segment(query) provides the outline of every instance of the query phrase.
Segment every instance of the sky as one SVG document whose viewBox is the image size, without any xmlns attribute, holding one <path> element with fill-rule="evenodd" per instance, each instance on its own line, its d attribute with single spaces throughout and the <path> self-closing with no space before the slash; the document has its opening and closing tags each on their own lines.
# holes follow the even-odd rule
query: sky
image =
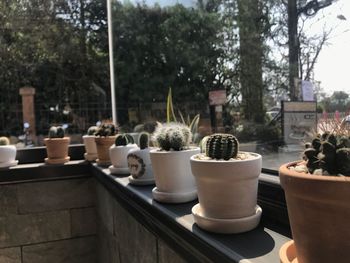
<svg viewBox="0 0 350 263">
<path fill-rule="evenodd" d="M 335 91 L 346 91 L 350 96 L 350 65 L 349 67 L 350 59 L 350 0 L 338 0 L 330 6 L 325 8 L 320 14 L 316 14 L 315 19 L 322 17 L 324 14 L 325 20 L 319 23 L 311 30 L 317 30 L 321 32 L 323 26 L 335 28 L 328 42 L 329 44 L 322 49 L 315 67 L 315 79 L 321 82 L 321 86 L 326 93 L 330 95 Z M 342 15 L 348 20 L 341 20 L 336 16 Z"/>
</svg>

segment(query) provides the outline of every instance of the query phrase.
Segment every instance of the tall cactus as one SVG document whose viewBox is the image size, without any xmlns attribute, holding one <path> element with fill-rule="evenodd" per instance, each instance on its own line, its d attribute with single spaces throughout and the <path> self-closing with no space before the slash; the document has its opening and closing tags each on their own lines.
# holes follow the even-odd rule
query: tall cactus
<svg viewBox="0 0 350 263">
<path fill-rule="evenodd" d="M 149 134 L 146 132 L 141 132 L 139 136 L 139 146 L 141 150 L 148 148 L 149 144 Z"/>
<path fill-rule="evenodd" d="M 230 134 L 213 134 L 208 137 L 206 144 L 206 151 L 205 151 L 207 156 L 213 159 L 219 159 L 230 160 L 228 159 L 233 158 L 237 157 L 239 144 L 237 138 L 234 136 Z"/>
<path fill-rule="evenodd" d="M 133 144 L 134 142 L 134 141 L 133 137 L 129 134 L 125 133 L 126 134 L 120 134 L 116 137 L 115 141 L 115 145 L 118 146 L 126 146 L 128 144 Z"/>
<path fill-rule="evenodd" d="M 321 136 L 314 138 L 311 144 L 307 143 L 306 145 L 306 149 L 304 152 L 304 158 L 307 162 L 306 165 L 310 173 L 312 173 L 317 169 L 321 169 L 331 175 L 335 175 L 340 174 L 346 176 L 350 176 L 350 138 L 337 136 L 337 135 L 329 133 L 325 133 Z"/>
</svg>

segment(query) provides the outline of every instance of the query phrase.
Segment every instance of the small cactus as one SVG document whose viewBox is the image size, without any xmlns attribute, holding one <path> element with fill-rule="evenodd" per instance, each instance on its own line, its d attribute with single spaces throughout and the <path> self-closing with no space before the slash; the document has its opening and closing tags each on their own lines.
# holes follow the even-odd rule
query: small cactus
<svg viewBox="0 0 350 263">
<path fill-rule="evenodd" d="M 206 142 L 206 148 L 205 152 L 207 156 L 213 159 L 221 159 L 228 160 L 231 158 L 236 158 L 238 153 L 238 148 L 239 144 L 237 138 L 234 136 L 230 134 L 214 134 L 209 136 Z"/>
<path fill-rule="evenodd" d="M 9 139 L 6 137 L 0 137 L 0 146 L 3 146 L 11 144 L 10 143 Z"/>
<path fill-rule="evenodd" d="M 62 126 L 51 126 L 49 130 L 48 137 L 52 139 L 53 138 L 63 138 L 65 134 L 65 132 Z"/>
<path fill-rule="evenodd" d="M 103 137 L 112 136 L 116 135 L 118 131 L 116 126 L 112 123 L 102 123 L 98 128 L 95 134 L 97 136 Z"/>
<path fill-rule="evenodd" d="M 166 123 L 168 124 L 159 125 L 156 129 L 154 133 L 153 138 L 161 149 L 167 151 L 173 150 L 176 151 L 180 151 L 188 148 L 192 138 L 192 134 L 188 126 L 178 123 Z"/>
<path fill-rule="evenodd" d="M 304 158 L 307 162 L 306 165 L 310 173 L 314 173 L 315 170 L 321 169 L 331 175 L 336 175 L 340 174 L 346 176 L 350 176 L 350 138 L 343 136 L 338 136 L 334 134 L 326 132 L 322 136 L 318 136 L 314 138 L 310 147 L 309 143 L 305 144 Z"/>
<path fill-rule="evenodd" d="M 133 144 L 134 142 L 133 138 L 130 134 L 124 133 L 126 134 L 121 134 L 116 137 L 115 141 L 115 145 L 118 146 L 126 146 L 128 144 Z"/>
<path fill-rule="evenodd" d="M 98 129 L 98 127 L 96 126 L 92 126 L 90 127 L 89 127 L 87 131 L 87 135 L 91 136 L 95 135 Z"/>
<path fill-rule="evenodd" d="M 148 148 L 149 144 L 149 134 L 146 132 L 141 132 L 139 136 L 139 146 L 141 150 Z"/>
</svg>

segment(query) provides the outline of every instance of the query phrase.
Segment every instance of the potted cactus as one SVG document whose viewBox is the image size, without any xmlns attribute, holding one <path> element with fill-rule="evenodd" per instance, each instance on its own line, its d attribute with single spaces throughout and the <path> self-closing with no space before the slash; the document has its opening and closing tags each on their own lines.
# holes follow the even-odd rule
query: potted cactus
<svg viewBox="0 0 350 263">
<path fill-rule="evenodd" d="M 116 137 L 114 145 L 113 145 L 109 148 L 109 152 L 112 165 L 108 168 L 112 174 L 128 174 L 129 172 L 128 164 L 127 159 L 128 152 L 132 149 L 138 148 L 136 143 L 135 144 L 132 136 L 126 133 L 124 134 L 120 134 Z"/>
<path fill-rule="evenodd" d="M 43 139 L 46 146 L 47 154 L 47 158 L 45 158 L 45 162 L 48 164 L 62 164 L 67 162 L 71 159 L 68 155 L 68 149 L 70 141 L 70 137 L 65 137 L 65 131 L 63 127 L 59 126 L 53 126 L 49 128 L 48 138 Z"/>
<path fill-rule="evenodd" d="M 316 263 L 331 262 L 349 262 L 350 258 L 348 252 L 350 248 L 349 237 L 350 239 L 350 229 L 346 226 L 350 220 L 350 182 L 349 178 L 350 174 L 350 138 L 330 133 L 325 133 L 321 136 L 319 135 L 314 138 L 311 143 L 307 143 L 304 153 L 304 160 L 290 163 L 282 165 L 279 170 L 280 181 L 285 193 L 289 217 L 293 240 L 285 244 L 280 250 L 280 254 L 281 262 L 291 262 L 293 259 L 303 263 L 318 262 Z"/>
<path fill-rule="evenodd" d="M 239 151 L 239 143 L 235 136 L 228 134 L 214 134 L 204 138 L 202 144 L 205 149 L 205 153 L 197 154 L 191 157 L 191 168 L 197 184 L 199 204 L 195 205 L 192 209 L 192 213 L 198 226 L 208 231 L 218 233 L 239 233 L 248 231 L 256 227 L 259 223 L 262 211 L 257 204 L 257 200 L 258 178 L 261 172 L 262 159 L 260 154 Z"/>
<path fill-rule="evenodd" d="M 188 126 L 178 123 L 167 123 L 157 127 L 153 135 L 153 139 L 155 143 L 159 148 L 150 151 L 150 156 L 153 169 L 153 173 L 155 178 L 156 187 L 152 190 L 153 198 L 158 201 L 168 203 L 180 203 L 192 201 L 197 198 L 197 191 L 193 175 L 192 175 L 190 167 L 190 157 L 195 154 L 200 152 L 199 147 L 194 147 L 190 146 L 192 135 Z"/>
<path fill-rule="evenodd" d="M 102 123 L 98 128 L 95 134 L 95 138 L 97 153 L 97 157 L 96 161 L 98 165 L 103 166 L 109 166 L 111 163 L 109 153 L 109 148 L 114 144 L 116 137 L 116 135 L 118 131 L 116 126 L 112 123 Z"/>
<path fill-rule="evenodd" d="M 139 149 L 137 148 L 130 150 L 127 157 L 127 160 L 130 173 L 129 180 L 130 183 L 136 185 L 150 185 L 154 184 L 154 179 L 151 161 L 149 151 L 150 153 L 149 142 L 149 134 L 146 132 L 141 132 L 139 135 Z"/>
<path fill-rule="evenodd" d="M 92 126 L 88 128 L 87 133 L 87 134 L 83 136 L 83 140 L 86 152 L 84 154 L 84 158 L 89 161 L 95 161 L 97 158 L 97 152 L 95 138 L 96 137 L 95 135 L 98 129 L 97 126 Z"/>
<path fill-rule="evenodd" d="M 14 145 L 10 145 L 10 142 L 8 138 L 6 137 L 0 137 L 0 168 L 6 168 L 17 165 L 18 161 L 14 159 L 16 158 L 16 148 Z"/>
</svg>

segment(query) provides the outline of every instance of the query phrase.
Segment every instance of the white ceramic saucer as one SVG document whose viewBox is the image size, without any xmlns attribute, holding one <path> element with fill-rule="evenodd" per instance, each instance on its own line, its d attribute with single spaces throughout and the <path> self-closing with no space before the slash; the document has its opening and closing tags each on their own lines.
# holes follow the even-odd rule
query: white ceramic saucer
<svg viewBox="0 0 350 263">
<path fill-rule="evenodd" d="M 48 164 L 63 164 L 70 161 L 70 157 L 68 156 L 64 158 L 52 159 L 54 158 L 48 159 L 50 158 L 45 158 L 45 163 Z"/>
<path fill-rule="evenodd" d="M 16 166 L 18 164 L 18 160 L 15 160 L 11 162 L 0 163 L 0 168 L 8 168 L 14 166 Z"/>
<path fill-rule="evenodd" d="M 200 204 L 196 204 L 196 205 L 192 207 L 192 212 L 195 221 L 199 227 L 210 232 L 226 234 L 230 234 L 246 232 L 251 230 L 258 226 L 262 212 L 261 207 L 257 205 L 255 208 L 255 214 L 251 216 L 241 218 L 231 219 L 221 219 L 211 218 L 204 216 Z"/>
<path fill-rule="evenodd" d="M 86 160 L 91 162 L 96 160 L 97 158 L 97 154 L 94 154 L 84 153 L 84 156 L 85 160 Z"/>
<path fill-rule="evenodd" d="M 130 184 L 137 185 L 154 185 L 155 183 L 155 182 L 154 178 L 142 179 L 143 178 L 137 179 L 133 178 L 131 175 L 128 177 Z"/>
<path fill-rule="evenodd" d="M 111 166 L 110 164 L 109 169 L 112 175 L 113 174 L 117 175 L 119 174 L 123 174 L 123 175 L 131 173 L 129 172 L 129 168 L 127 167 L 114 167 L 112 164 Z"/>
<path fill-rule="evenodd" d="M 195 190 L 190 192 L 182 193 L 174 193 L 162 192 L 157 189 L 157 187 L 155 187 L 154 189 L 153 187 L 152 194 L 154 199 L 160 202 L 167 203 L 183 203 L 195 200 L 197 197 L 197 190 Z"/>
</svg>

